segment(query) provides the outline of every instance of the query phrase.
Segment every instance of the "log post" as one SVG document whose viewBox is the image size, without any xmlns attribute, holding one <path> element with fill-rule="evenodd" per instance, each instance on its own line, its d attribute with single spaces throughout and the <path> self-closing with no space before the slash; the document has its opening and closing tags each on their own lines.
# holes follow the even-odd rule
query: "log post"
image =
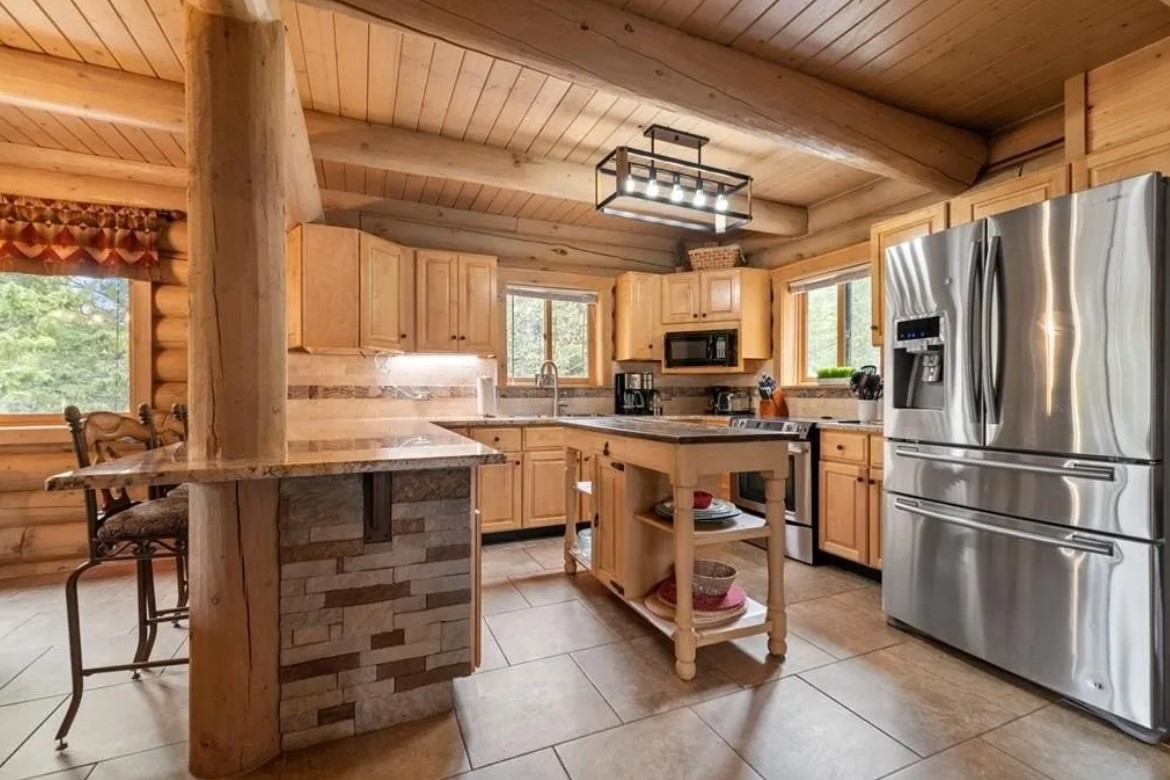
<svg viewBox="0 0 1170 780">
<path fill-rule="evenodd" d="M 186 13 L 186 123 L 188 130 L 188 201 L 190 228 L 190 457 L 238 460 L 277 458 L 284 450 L 287 385 L 285 319 L 285 33 L 281 22 L 237 19 L 187 4 Z M 191 593 L 190 771 L 198 777 L 217 778 L 244 773 L 278 755 L 279 576 L 277 526 L 278 482 L 274 480 L 192 485 L 190 511 Z"/>
</svg>

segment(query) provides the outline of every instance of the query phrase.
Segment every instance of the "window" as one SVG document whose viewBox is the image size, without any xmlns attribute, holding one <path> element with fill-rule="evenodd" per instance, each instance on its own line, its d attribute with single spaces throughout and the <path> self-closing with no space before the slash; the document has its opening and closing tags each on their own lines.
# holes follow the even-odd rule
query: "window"
<svg viewBox="0 0 1170 780">
<path fill-rule="evenodd" d="M 796 294 L 801 337 L 799 376 L 806 381 L 816 378 L 818 369 L 840 366 L 880 365 L 880 351 L 871 344 L 871 283 L 867 267 L 852 268 L 823 277 L 793 282 L 789 291 Z"/>
<path fill-rule="evenodd" d="M 509 286 L 506 293 L 507 380 L 509 384 L 531 383 L 545 360 L 552 360 L 556 363 L 560 380 L 567 383 L 586 383 L 591 380 L 594 361 L 594 323 L 597 296 L 595 292 L 548 288 Z"/>
<path fill-rule="evenodd" d="M 0 273 L 0 415 L 59 415 L 66 404 L 75 404 L 83 409 L 130 410 L 130 281 L 125 279 Z"/>
</svg>

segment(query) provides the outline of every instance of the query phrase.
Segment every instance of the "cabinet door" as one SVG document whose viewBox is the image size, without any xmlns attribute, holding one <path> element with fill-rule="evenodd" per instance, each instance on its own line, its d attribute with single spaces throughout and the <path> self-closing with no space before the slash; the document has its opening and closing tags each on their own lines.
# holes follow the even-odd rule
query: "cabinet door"
<svg viewBox="0 0 1170 780">
<path fill-rule="evenodd" d="M 458 351 L 479 354 L 495 354 L 498 350 L 498 333 L 501 327 L 497 314 L 497 261 L 495 257 L 472 255 L 460 255 L 458 274 Z"/>
<path fill-rule="evenodd" d="M 660 306 L 662 301 L 661 275 L 629 272 L 619 276 L 616 285 L 615 322 L 615 360 L 659 361 L 662 355 Z"/>
<path fill-rule="evenodd" d="M 300 298 L 301 312 L 301 346 L 307 350 L 357 350 L 360 345 L 359 307 L 354 305 L 355 295 L 359 289 L 359 231 L 348 228 L 313 224 L 301 226 Z"/>
<path fill-rule="evenodd" d="M 520 454 L 507 454 L 509 460 L 504 463 L 481 466 L 477 468 L 476 506 L 480 513 L 481 527 L 484 533 L 517 529 L 521 527 L 522 509 L 522 465 Z"/>
<path fill-rule="evenodd" d="M 872 568 L 882 569 L 881 510 L 883 473 L 881 470 L 871 469 L 869 474 L 868 487 L 868 549 L 867 562 Z"/>
<path fill-rule="evenodd" d="M 700 318 L 713 321 L 739 320 L 741 313 L 741 300 L 740 271 L 736 269 L 705 271 L 699 273 L 700 283 Z"/>
<path fill-rule="evenodd" d="M 454 253 L 418 250 L 416 256 L 417 295 L 416 300 L 416 349 L 421 352 L 458 352 L 457 332 L 458 328 L 458 259 Z"/>
<path fill-rule="evenodd" d="M 525 452 L 523 456 L 524 468 L 523 490 L 524 500 L 523 527 L 532 527 L 561 524 L 565 523 L 565 480 L 564 469 L 565 459 L 563 450 Z"/>
<path fill-rule="evenodd" d="M 624 465 L 608 457 L 598 455 L 596 466 L 597 479 L 595 483 L 594 499 L 597 516 L 594 545 L 594 559 L 596 572 L 599 576 L 624 588 L 627 527 L 625 515 L 625 476 Z"/>
<path fill-rule="evenodd" d="M 691 323 L 698 320 L 700 311 L 699 298 L 699 272 L 664 275 L 661 281 L 662 296 L 661 313 L 662 324 L 674 324 Z"/>
<path fill-rule="evenodd" d="M 1014 209 L 1041 202 L 1068 194 L 1069 190 L 1069 166 L 1064 164 L 1054 168 L 1033 173 L 973 191 L 953 199 L 950 203 L 950 227 Z"/>
<path fill-rule="evenodd" d="M 1114 182 L 1137 175 L 1155 171 L 1170 176 L 1170 132 L 1162 132 L 1139 140 L 1090 154 L 1087 159 L 1073 164 L 1073 189 L 1081 190 Z"/>
<path fill-rule="evenodd" d="M 409 351 L 414 349 L 413 326 L 414 299 L 413 266 L 409 251 L 392 242 L 364 233 L 360 237 L 361 291 L 360 301 L 361 345 L 362 349 L 379 349 Z"/>
<path fill-rule="evenodd" d="M 883 316 L 884 279 L 882 271 L 885 250 L 891 246 L 946 229 L 948 210 L 945 202 L 873 225 L 870 242 L 871 264 L 871 275 L 872 343 L 876 346 L 881 346 L 883 339 Z"/>
<path fill-rule="evenodd" d="M 820 468 L 820 511 L 819 546 L 824 551 L 855 562 L 865 563 L 867 554 L 869 488 L 866 467 L 822 461 Z"/>
</svg>

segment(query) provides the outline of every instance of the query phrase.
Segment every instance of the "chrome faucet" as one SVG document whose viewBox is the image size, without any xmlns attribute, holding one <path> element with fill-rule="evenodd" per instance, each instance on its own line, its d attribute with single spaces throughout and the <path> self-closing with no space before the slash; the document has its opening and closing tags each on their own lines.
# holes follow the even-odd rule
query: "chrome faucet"
<svg viewBox="0 0 1170 780">
<path fill-rule="evenodd" d="M 547 387 L 551 386 L 553 390 L 553 398 L 552 417 L 559 416 L 560 412 L 559 391 L 559 374 L 558 369 L 554 361 L 550 360 L 545 360 L 541 365 L 539 371 L 535 377 L 535 385 L 538 387 Z"/>
</svg>

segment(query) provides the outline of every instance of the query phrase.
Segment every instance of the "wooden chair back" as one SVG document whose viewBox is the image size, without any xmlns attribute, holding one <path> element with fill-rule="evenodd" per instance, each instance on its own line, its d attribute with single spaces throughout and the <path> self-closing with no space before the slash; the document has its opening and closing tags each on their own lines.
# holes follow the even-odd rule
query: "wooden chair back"
<svg viewBox="0 0 1170 780">
<path fill-rule="evenodd" d="M 162 412 L 151 409 L 146 403 L 139 407 L 139 419 L 143 424 L 152 429 L 153 435 L 152 446 L 166 446 L 187 441 L 187 424 L 188 416 L 186 404 L 173 404 L 169 412 Z"/>
<path fill-rule="evenodd" d="M 69 405 L 64 414 L 71 436 L 79 467 L 96 465 L 150 448 L 155 437 L 152 429 L 134 417 L 107 411 L 94 411 L 84 416 L 76 406 Z M 137 503 L 124 488 L 115 491 L 108 489 L 86 491 L 87 512 L 90 525 L 90 539 L 95 538 L 98 526 L 106 518 Z"/>
</svg>

